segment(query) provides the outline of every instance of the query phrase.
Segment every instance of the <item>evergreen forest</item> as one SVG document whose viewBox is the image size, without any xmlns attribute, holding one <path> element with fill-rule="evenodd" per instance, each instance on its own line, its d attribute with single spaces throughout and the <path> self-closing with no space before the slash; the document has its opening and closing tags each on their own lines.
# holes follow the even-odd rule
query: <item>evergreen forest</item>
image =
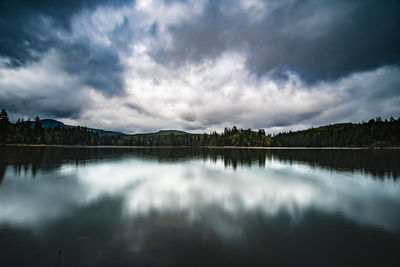
<svg viewBox="0 0 400 267">
<path fill-rule="evenodd" d="M 0 113 L 0 144 L 27 144 L 60 145 L 85 145 L 130 146 L 159 146 L 220 147 L 224 146 L 245 147 L 363 147 L 393 147 L 400 146 L 400 118 L 381 119 L 380 117 L 361 123 L 344 123 L 325 126 L 299 131 L 290 131 L 272 135 L 266 134 L 264 130 L 238 129 L 235 125 L 231 128 L 225 128 L 222 133 L 212 132 L 213 133 L 196 134 L 179 131 L 168 130 L 145 134 L 135 134 L 131 135 L 118 133 L 114 134 L 101 134 L 89 128 L 78 126 L 74 127 L 70 126 L 66 127 L 43 127 L 41 120 L 37 116 L 33 121 L 20 119 L 13 123 L 9 119 L 7 112 L 4 108 Z"/>
</svg>

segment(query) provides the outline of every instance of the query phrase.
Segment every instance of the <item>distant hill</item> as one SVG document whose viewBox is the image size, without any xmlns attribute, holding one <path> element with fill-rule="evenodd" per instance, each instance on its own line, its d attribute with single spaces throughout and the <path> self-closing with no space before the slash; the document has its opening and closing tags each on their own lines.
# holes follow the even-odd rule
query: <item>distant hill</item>
<svg viewBox="0 0 400 267">
<path fill-rule="evenodd" d="M 187 135 L 192 133 L 190 133 L 178 130 L 160 130 L 160 131 L 152 133 L 144 133 L 132 134 L 132 136 L 166 136 L 171 134 L 178 135 Z M 62 128 L 69 128 L 78 127 L 64 124 L 63 122 L 52 119 L 42 119 L 41 121 L 43 129 L 59 127 Z M 101 130 L 103 129 L 90 128 L 86 128 L 97 133 L 101 136 L 108 135 L 128 135 L 121 132 L 113 131 Z M 32 125 L 34 124 L 34 121 L 31 121 Z"/>
<path fill-rule="evenodd" d="M 64 124 L 63 122 L 52 119 L 43 119 L 39 121 L 42 123 L 42 127 L 46 129 L 48 128 L 52 128 L 52 129 L 59 126 L 61 128 L 69 128 L 78 127 Z M 87 129 L 97 133 L 101 136 L 108 135 L 120 135 L 124 133 L 113 131 L 109 131 L 100 129 L 92 128 L 87 128 Z M 34 124 L 33 120 L 31 123 Z"/>
<path fill-rule="evenodd" d="M 134 136 L 165 136 L 173 134 L 176 135 L 190 135 L 193 133 L 190 133 L 178 130 L 160 130 L 160 131 L 152 133 L 148 133 L 132 134 Z"/>
<path fill-rule="evenodd" d="M 42 123 L 42 127 L 46 129 L 49 128 L 54 128 L 59 126 L 61 128 L 69 128 L 74 126 L 72 126 L 66 125 L 62 122 L 52 119 L 43 119 L 39 121 Z M 33 124 L 34 124 L 34 121 L 30 122 Z"/>
</svg>

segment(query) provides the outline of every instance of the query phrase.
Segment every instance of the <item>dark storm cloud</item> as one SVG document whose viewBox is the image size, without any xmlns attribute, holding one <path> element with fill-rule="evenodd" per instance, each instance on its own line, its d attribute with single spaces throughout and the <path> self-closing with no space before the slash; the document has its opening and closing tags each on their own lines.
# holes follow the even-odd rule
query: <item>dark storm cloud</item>
<svg viewBox="0 0 400 267">
<path fill-rule="evenodd" d="M 312 0 L 276 1 L 265 1 L 265 13 L 259 20 L 253 19 L 259 10 L 229 9 L 233 6 L 231 1 L 209 1 L 203 15 L 186 23 L 171 28 L 174 38 L 172 48 L 163 48 L 153 53 L 155 59 L 165 64 L 177 65 L 185 61 L 198 61 L 208 57 L 215 57 L 228 49 L 248 51 L 248 67 L 260 76 L 268 72 L 279 76 L 289 69 L 298 72 L 306 81 L 329 80 L 339 78 L 354 72 L 373 69 L 383 65 L 400 64 L 400 2 L 396 0 L 380 1 L 328 1 Z"/>
<path fill-rule="evenodd" d="M 116 51 L 111 47 L 106 47 L 96 46 L 90 43 L 89 40 L 80 39 L 73 42 L 66 42 L 54 33 L 59 30 L 69 32 L 71 16 L 83 9 L 88 9 L 93 8 L 100 4 L 105 5 L 117 5 L 128 1 L 112 1 L 112 3 L 104 0 L 98 1 L 93 0 L 73 1 L 24 1 L 5 1 L 0 3 L 0 56 L 6 57 L 9 61 L 9 67 L 19 67 L 25 64 L 38 61 L 42 58 L 44 53 L 52 49 L 59 53 L 64 70 L 73 75 L 79 75 L 84 83 L 108 95 L 122 92 L 122 76 L 121 78 L 122 67 Z"/>
<path fill-rule="evenodd" d="M 15 120 L 20 117 L 28 116 L 32 119 L 36 116 L 43 118 L 70 118 L 74 119 L 78 118 L 84 106 L 84 103 L 78 97 L 74 98 L 70 96 L 64 96 L 60 99 L 53 98 L 49 99 L 45 97 L 26 97 L 9 99 L 7 98 L 0 98 L 0 107 L 5 108 L 12 115 L 10 120 Z"/>
<path fill-rule="evenodd" d="M 18 65 L 30 60 L 35 60 L 35 56 L 30 53 L 30 49 L 40 52 L 42 52 L 48 49 L 49 43 L 43 41 L 42 37 L 36 34 L 38 29 L 36 24 L 40 16 L 51 17 L 56 26 L 66 29 L 70 28 L 70 19 L 72 15 L 84 8 L 92 8 L 101 4 L 115 5 L 126 1 L 87 0 L 73 0 L 75 1 L 65 0 L 50 1 L 42 0 L 14 0 L 10 1 L 0 1 L 0 30 L 1 34 L 0 41 L 0 55 L 6 56 L 10 58 L 14 64 Z"/>
<path fill-rule="evenodd" d="M 86 43 L 81 42 L 79 43 L 75 43 L 71 45 L 67 45 L 60 43 L 57 48 L 61 56 L 61 63 L 64 70 L 69 74 L 78 75 L 83 82 L 88 85 L 100 90 L 107 95 L 111 95 L 119 93 L 123 90 L 122 78 L 122 74 L 123 69 L 115 50 L 109 48 L 97 46 L 93 46 Z"/>
</svg>

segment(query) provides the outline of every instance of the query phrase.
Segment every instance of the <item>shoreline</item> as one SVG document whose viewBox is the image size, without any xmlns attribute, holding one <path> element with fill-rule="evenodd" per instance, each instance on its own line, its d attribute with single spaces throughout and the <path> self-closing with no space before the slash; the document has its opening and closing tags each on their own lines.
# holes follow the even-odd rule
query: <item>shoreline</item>
<svg viewBox="0 0 400 267">
<path fill-rule="evenodd" d="M 48 147 L 71 148 L 193 148 L 197 149 L 201 148 L 216 149 L 241 149 L 264 150 L 318 150 L 383 150 L 399 150 L 400 147 L 258 147 L 234 146 L 129 146 L 107 145 L 59 145 L 37 144 L 0 144 L 0 146 L 19 147 Z"/>
</svg>

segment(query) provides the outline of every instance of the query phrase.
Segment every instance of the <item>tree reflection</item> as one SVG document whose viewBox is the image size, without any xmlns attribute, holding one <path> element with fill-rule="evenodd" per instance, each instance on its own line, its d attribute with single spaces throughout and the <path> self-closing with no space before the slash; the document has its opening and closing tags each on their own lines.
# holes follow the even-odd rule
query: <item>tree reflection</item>
<svg viewBox="0 0 400 267">
<path fill-rule="evenodd" d="M 4 146 L 0 149 L 0 184 L 4 176 L 8 166 L 12 167 L 16 176 L 31 173 L 32 177 L 35 177 L 39 169 L 46 170 L 59 167 L 64 163 L 71 163 L 79 166 L 91 161 L 114 158 L 127 157 L 134 157 L 162 162 L 186 161 L 195 159 L 214 162 L 223 161 L 225 168 L 232 168 L 258 166 L 264 168 L 267 161 L 276 160 L 291 164 L 295 163 L 306 164 L 310 166 L 316 166 L 333 170 L 353 172 L 358 171 L 369 174 L 378 179 L 390 178 L 397 179 L 400 175 L 400 166 L 398 162 L 400 155 L 400 150 L 363 150 L 345 149 L 341 150 L 317 149 L 243 149 L 197 148 L 154 148 L 148 147 L 126 148 L 66 147 L 36 147 Z"/>
</svg>

